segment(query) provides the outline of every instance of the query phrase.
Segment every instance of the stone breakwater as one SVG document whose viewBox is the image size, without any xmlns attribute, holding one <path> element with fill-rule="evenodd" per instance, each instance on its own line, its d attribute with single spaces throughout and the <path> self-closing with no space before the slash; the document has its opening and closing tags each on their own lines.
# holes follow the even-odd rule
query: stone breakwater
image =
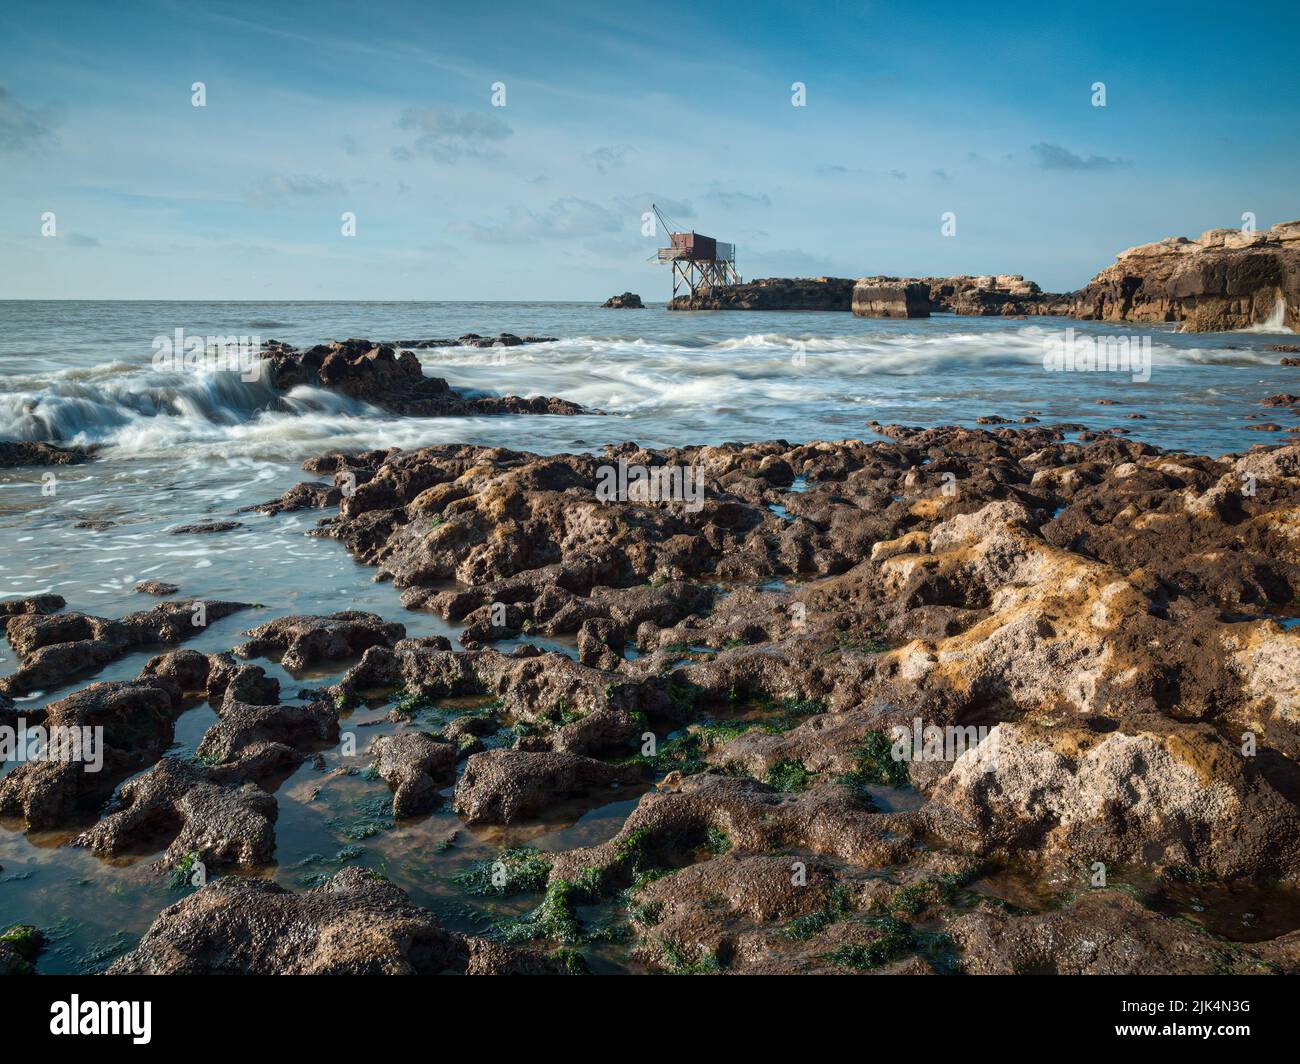
<svg viewBox="0 0 1300 1064">
<path fill-rule="evenodd" d="M 1214 458 L 1170 451 L 1074 425 L 1020 429 L 878 427 L 882 440 L 744 444 L 547 456 L 470 444 L 317 456 L 303 467 L 315 477 L 263 507 L 268 514 L 337 504 L 313 529 L 398 586 L 407 608 L 434 611 L 459 628 L 459 647 L 440 636 L 409 639 L 399 620 L 356 611 L 270 620 L 224 654 L 175 648 L 150 660 L 134 681 L 89 684 L 51 703 L 47 722 L 103 727 L 110 757 L 94 783 L 57 765 L 21 764 L 0 781 L 0 813 L 43 831 L 81 827 L 72 842 L 110 859 L 162 838 L 161 873 L 189 854 L 223 875 L 162 913 L 137 948 L 112 966 L 118 972 L 577 971 L 589 943 L 617 939 L 636 962 L 662 972 L 1300 972 L 1300 913 L 1290 892 L 1300 868 L 1300 445 Z M 451 809 L 467 825 L 528 825 L 578 795 L 640 796 L 612 838 L 575 850 L 504 853 L 475 892 L 533 896 L 534 910 L 477 935 L 454 934 L 397 888 L 354 868 L 300 894 L 248 875 L 274 856 L 279 782 L 338 736 L 355 706 L 484 695 L 489 706 L 427 731 L 405 722 L 370 751 L 399 817 L 424 815 L 452 787 Z M 7 636 L 30 673 L 60 644 L 90 671 L 135 631 L 185 639 L 188 608 L 112 620 L 70 613 L 53 597 L 8 605 Z M 1251 892 L 1282 921 L 1227 937 L 1164 914 L 1164 900 L 1191 883 L 1203 894 Z M 617 464 L 698 473 L 702 503 L 599 495 L 606 469 Z M 306 701 L 288 702 L 255 659 L 274 658 L 295 675 L 333 661 L 347 672 Z M 165 756 L 178 712 L 199 697 L 218 713 L 192 762 Z M 895 757 L 897 728 L 910 735 L 968 733 L 975 748 L 960 757 L 944 742 Z M 615 914 L 611 926 L 588 925 L 584 907 L 599 902 Z M 529 644 L 572 638 L 577 657 Z"/>
<path fill-rule="evenodd" d="M 922 317 L 941 312 L 983 316 L 1003 315 L 1060 314 L 1068 310 L 1068 297 L 1043 292 L 1037 284 L 1018 275 L 909 278 L 877 276 L 855 280 L 842 278 L 772 278 L 705 291 L 694 297 L 679 297 L 669 303 L 669 310 L 812 310 L 849 311 L 867 317 Z"/>
</svg>

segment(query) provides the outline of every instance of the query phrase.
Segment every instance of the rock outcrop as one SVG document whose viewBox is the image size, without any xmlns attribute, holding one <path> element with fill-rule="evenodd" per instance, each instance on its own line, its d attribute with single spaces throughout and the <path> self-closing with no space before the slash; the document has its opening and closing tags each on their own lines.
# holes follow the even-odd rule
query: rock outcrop
<svg viewBox="0 0 1300 1064">
<path fill-rule="evenodd" d="M 876 284 L 860 280 L 854 285 L 851 308 L 853 315 L 861 317 L 898 318 L 917 318 L 930 316 L 929 287 L 919 283 L 884 283 Z"/>
<path fill-rule="evenodd" d="M 0 440 L 0 468 L 10 468 L 26 466 L 44 466 L 77 464 L 87 460 L 92 454 L 85 448 L 65 448 L 38 442 Z"/>
<path fill-rule="evenodd" d="M 572 415 L 583 411 L 578 406 L 565 400 L 542 397 L 527 399 L 516 396 L 468 398 L 452 390 L 445 379 L 425 376 L 420 361 L 410 350 L 362 339 L 353 339 L 315 346 L 302 352 L 280 341 L 268 341 L 260 355 L 271 386 L 283 392 L 301 385 L 324 387 L 399 415 L 426 417 L 507 413 Z M 480 346 L 515 346 L 525 342 L 522 338 L 505 335 Z M 434 341 L 408 346 L 438 346 Z M 460 343 L 484 338 L 476 337 L 462 337 Z"/>
<path fill-rule="evenodd" d="M 611 297 L 602 304 L 604 308 L 627 309 L 643 309 L 644 305 L 639 295 L 629 291 Z"/>
<path fill-rule="evenodd" d="M 1115 264 L 1104 269 L 1074 296 L 1071 315 L 1086 320 L 1180 323 L 1184 331 L 1224 331 L 1273 321 L 1278 327 L 1300 332 L 1300 221 L 1275 224 L 1269 231 L 1244 232 L 1236 229 L 1212 229 L 1193 240 L 1173 237 L 1121 251 Z"/>
<path fill-rule="evenodd" d="M 767 278 L 745 283 L 700 290 L 696 297 L 680 296 L 671 300 L 667 307 L 671 310 L 850 310 L 854 280 L 841 278 L 820 277 L 816 278 Z"/>
<path fill-rule="evenodd" d="M 270 881 L 226 876 L 211 882 L 185 900 L 163 911 L 135 950 L 113 963 L 109 974 L 261 974 L 369 975 L 462 973 L 467 974 L 555 974 L 565 970 L 557 960 L 476 937 L 447 932 L 432 913 L 411 903 L 403 891 L 365 870 L 349 866 L 335 875 L 327 884 L 297 895 Z"/>
</svg>

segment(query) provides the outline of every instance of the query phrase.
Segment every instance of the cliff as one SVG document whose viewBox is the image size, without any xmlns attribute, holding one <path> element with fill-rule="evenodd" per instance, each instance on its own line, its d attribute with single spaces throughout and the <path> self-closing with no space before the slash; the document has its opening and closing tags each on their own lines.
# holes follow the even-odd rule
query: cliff
<svg viewBox="0 0 1300 1064">
<path fill-rule="evenodd" d="M 1074 299 L 1070 315 L 1085 320 L 1160 322 L 1181 322 L 1186 331 L 1214 331 L 1235 329 L 1270 321 L 1293 330 L 1300 329 L 1300 221 L 1275 224 L 1270 230 L 1248 233 L 1235 229 L 1213 229 L 1194 240 L 1176 236 L 1120 252 L 1115 264 L 1101 271 Z"/>
</svg>

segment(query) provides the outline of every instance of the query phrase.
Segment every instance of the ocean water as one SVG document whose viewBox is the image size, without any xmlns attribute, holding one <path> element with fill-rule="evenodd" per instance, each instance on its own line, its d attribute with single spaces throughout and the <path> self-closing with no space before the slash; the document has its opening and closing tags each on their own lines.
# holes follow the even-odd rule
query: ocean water
<svg viewBox="0 0 1300 1064">
<path fill-rule="evenodd" d="M 744 441 L 872 438 L 867 422 L 972 425 L 981 414 L 1081 423 L 1095 429 L 1117 426 L 1162 447 L 1220 454 L 1295 437 L 1249 431 L 1252 413 L 1290 428 L 1296 416 L 1257 405 L 1268 394 L 1300 391 L 1300 369 L 1281 367 L 1271 344 L 1298 342 L 1295 336 L 1258 330 L 1213 335 L 1037 318 L 1023 321 L 946 316 L 914 321 L 868 321 L 843 313 L 668 313 L 661 304 L 642 310 L 606 310 L 584 303 L 350 303 L 0 302 L 0 438 L 102 446 L 98 460 L 71 468 L 0 470 L 0 599 L 57 591 L 73 609 L 111 617 L 153 605 L 133 584 L 148 577 L 180 584 L 182 594 L 254 602 L 258 607 L 214 623 L 191 647 L 224 651 L 241 641 L 240 631 L 282 614 L 369 609 L 406 623 L 409 634 L 456 633 L 437 617 L 402 610 L 396 592 L 334 543 L 304 536 L 321 514 L 242 515 L 243 528 L 216 536 L 172 536 L 169 529 L 275 497 L 302 478 L 301 461 L 330 448 L 404 447 L 461 441 L 547 452 L 591 449 L 626 440 L 654 446 Z M 300 346 L 347 337 L 404 340 L 502 332 L 554 336 L 555 342 L 507 349 L 448 348 L 417 351 L 428 373 L 478 393 L 563 396 L 599 413 L 576 417 L 399 418 L 319 389 L 298 389 L 281 402 L 260 382 L 243 382 L 235 373 L 164 372 L 152 368 L 153 340 L 180 329 L 190 334 L 274 338 Z M 19 825 L 0 822 L 0 926 L 19 919 L 58 929 L 42 970 L 90 970 L 131 946 L 161 908 L 179 896 L 148 870 L 149 856 L 118 866 L 63 845 L 67 835 L 26 836 Z M 305 767 L 281 788 L 276 879 L 298 888 L 350 838 L 338 824 L 388 793 L 382 782 L 350 780 L 315 798 L 317 769 Z M 475 924 L 427 856 L 458 826 L 451 814 L 437 814 L 362 842 L 360 856 L 462 927 Z M 1147 383 L 1124 373 L 1048 373 L 1043 351 L 1072 327 L 1078 335 L 1149 338 L 1153 367 Z M 527 831 L 542 846 L 594 842 L 617 831 L 627 802 L 616 809 L 572 809 Z M 518 838 L 469 832 L 445 863 L 462 863 Z M 180 718 L 177 751 L 191 751 L 214 715 L 200 706 Z M 153 651 L 143 650 L 98 673 L 97 679 L 131 678 Z M 24 701 L 34 707 L 69 693 L 77 678 Z M 263 661 L 282 680 L 287 698 L 303 683 Z M 0 643 L 0 672 L 14 669 L 12 650 Z M 113 521 L 104 531 L 74 527 L 82 520 Z M 306 682 L 329 682 L 346 665 Z"/>
</svg>

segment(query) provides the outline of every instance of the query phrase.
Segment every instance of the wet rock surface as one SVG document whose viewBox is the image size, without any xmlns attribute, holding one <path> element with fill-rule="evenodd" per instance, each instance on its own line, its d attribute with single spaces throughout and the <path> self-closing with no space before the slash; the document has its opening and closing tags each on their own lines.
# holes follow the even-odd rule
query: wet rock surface
<svg viewBox="0 0 1300 1064">
<path fill-rule="evenodd" d="M 135 612 L 114 620 L 76 612 L 35 612 L 12 615 L 6 620 L 6 637 L 20 658 L 18 670 L 0 679 L 0 692 L 14 696 L 61 685 L 80 674 L 92 673 L 138 648 L 159 644 L 173 645 L 198 636 L 212 622 L 250 607 L 245 603 L 198 599 L 160 603 L 149 610 Z"/>
<path fill-rule="evenodd" d="M 533 853 L 507 848 L 479 892 L 538 896 L 527 915 L 498 916 L 481 939 L 447 931 L 392 889 L 351 869 L 303 895 L 226 875 L 166 912 L 118 971 L 462 971 L 562 963 L 518 948 L 590 950 L 616 941 L 630 964 L 668 973 L 1300 971 L 1300 911 L 1293 896 L 1300 860 L 1300 445 L 1270 445 L 1218 458 L 1171 452 L 1078 424 L 972 429 L 876 426 L 880 441 L 748 444 L 545 456 L 471 445 L 321 455 L 304 467 L 357 485 L 311 534 L 334 539 L 401 589 L 404 602 L 459 626 L 459 645 L 365 613 L 283 618 L 253 630 L 239 654 L 278 657 L 295 670 L 334 662 L 336 682 L 290 706 L 264 671 L 233 656 L 178 649 L 153 660 L 132 685 L 95 685 L 48 708 L 50 719 L 105 720 L 116 778 L 105 790 L 49 766 L 23 765 L 0 781 L 0 813 L 53 827 L 101 812 L 76 841 L 109 858 L 164 848 L 163 867 L 192 854 L 236 872 L 274 859 L 275 788 L 308 758 L 340 740 L 339 716 L 359 706 L 397 728 L 369 746 L 400 829 L 451 813 L 475 833 L 522 831 L 619 806 L 618 817 L 590 843 Z M 13 605 L 8 621 L 15 650 L 59 637 L 89 638 L 88 621 L 37 600 Z M 176 709 L 197 692 L 217 711 L 193 761 L 164 758 Z M 1238 891 L 1252 900 L 1238 927 L 1207 920 L 1194 892 Z M 636 467 L 663 472 L 654 495 L 606 491 L 609 477 Z"/>
<path fill-rule="evenodd" d="M 10 441 L 0 440 L 0 468 L 11 468 L 27 466 L 45 466 L 78 464 L 85 461 L 91 456 L 91 452 L 82 448 L 66 448 L 44 443 L 24 441 Z"/>
<path fill-rule="evenodd" d="M 262 353 L 263 366 L 272 386 L 283 392 L 299 386 L 322 387 L 401 415 L 427 417 L 506 413 L 571 415 L 583 412 L 579 406 L 561 399 L 541 397 L 523 398 L 516 396 L 470 398 L 453 391 L 444 379 L 425 376 L 419 358 L 404 348 L 448 346 L 453 343 L 477 346 L 516 346 L 549 338 L 526 338 L 503 334 L 493 340 L 471 335 L 452 342 L 426 341 L 397 345 L 358 339 L 323 344 L 301 351 L 279 341 L 268 341 Z"/>
<path fill-rule="evenodd" d="M 293 674 L 300 673 L 319 663 L 356 657 L 372 646 L 392 646 L 406 635 L 404 626 L 394 622 L 386 622 L 377 615 L 360 611 L 343 611 L 327 616 L 290 616 L 277 619 L 244 633 L 251 639 L 234 650 L 237 655 L 245 658 L 277 656 L 285 668 Z"/>
<path fill-rule="evenodd" d="M 979 430 L 877 427 L 886 443 L 763 444 L 543 457 L 498 449 L 440 446 L 371 461 L 367 482 L 317 534 L 335 537 L 403 589 L 404 601 L 465 625 L 461 651 L 402 643 L 369 651 L 339 690 L 388 685 L 431 695 L 489 693 L 525 728 L 512 749 L 473 754 L 456 788 L 455 810 L 470 822 L 508 822 L 565 799 L 589 765 L 651 768 L 661 780 L 607 845 L 552 855 L 551 889 L 595 901 L 655 880 L 628 901 L 634 911 L 667 907 L 662 923 L 633 924 L 636 957 L 655 968 L 763 971 L 998 969 L 1005 941 L 971 931 L 986 906 L 965 884 L 1001 861 L 1029 862 L 1041 876 L 1072 877 L 1086 864 L 1254 883 L 1295 877 L 1300 822 L 1296 732 L 1299 635 L 1289 623 L 1299 582 L 1300 448 L 1266 447 L 1219 459 L 1171 453 L 1109 433 L 1071 441 L 1082 426 L 1037 425 Z M 1212 936 L 1136 905 L 1142 917 L 1116 916 L 1116 956 L 1083 962 L 1061 946 L 1060 970 L 1119 970 L 1149 950 L 1170 970 L 1183 970 L 1188 949 L 1215 962 Z M 700 502 L 598 498 L 601 468 L 624 464 L 701 470 Z M 744 899 L 745 883 L 778 899 L 779 883 L 763 863 L 780 854 L 808 854 L 838 893 L 793 894 L 769 909 Z M 894 759 L 893 730 L 917 726 L 968 735 L 969 751 Z M 502 655 L 491 644 L 530 636 L 574 639 L 577 658 L 525 647 Z M 1090 894 L 1082 879 L 1061 911 L 1082 922 L 1117 893 Z M 715 885 L 736 899 L 725 919 L 689 897 Z M 1031 939 L 1052 917 L 1000 912 L 997 918 Z M 1269 951 L 1228 952 L 1247 968 Z M 969 917 L 959 936 L 934 928 Z M 645 755 L 644 734 L 668 746 Z"/>
<path fill-rule="evenodd" d="M 371 752 L 376 755 L 376 771 L 393 789 L 393 816 L 409 817 L 428 810 L 440 802 L 439 789 L 453 783 L 455 776 L 456 748 L 447 742 L 440 742 L 421 732 L 404 731 L 396 735 L 378 737 L 372 745 Z"/>
<path fill-rule="evenodd" d="M 165 910 L 135 950 L 110 966 L 109 974 L 438 974 L 448 972 L 471 974 L 547 974 L 562 970 L 556 962 L 540 954 L 446 931 L 433 914 L 414 905 L 399 888 L 360 869 L 346 868 L 325 885 L 298 895 L 267 881 L 227 876 L 209 884 L 189 898 Z"/>
</svg>

